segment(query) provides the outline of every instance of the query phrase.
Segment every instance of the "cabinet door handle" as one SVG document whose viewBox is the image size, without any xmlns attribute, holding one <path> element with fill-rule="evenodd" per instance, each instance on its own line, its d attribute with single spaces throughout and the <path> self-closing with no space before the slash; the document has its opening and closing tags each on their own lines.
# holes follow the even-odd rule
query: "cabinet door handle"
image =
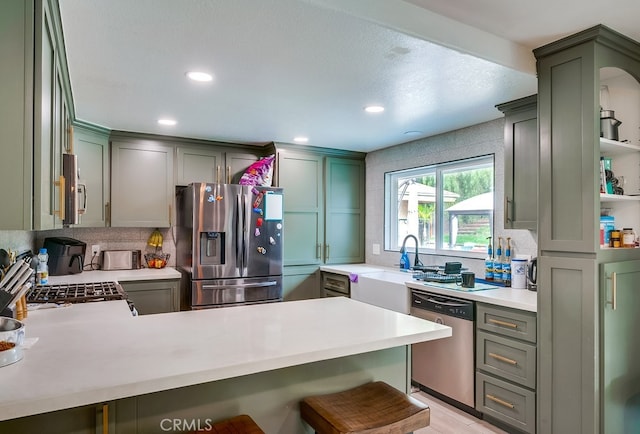
<svg viewBox="0 0 640 434">
<path fill-rule="evenodd" d="M 499 320 L 490 318 L 488 321 L 488 322 L 496 325 L 505 327 L 514 328 L 514 329 L 518 327 L 517 324 L 512 323 Z"/>
<path fill-rule="evenodd" d="M 170 203 L 168 206 L 168 215 L 169 225 L 171 228 L 172 222 L 172 206 Z"/>
<path fill-rule="evenodd" d="M 322 245 L 318 243 L 316 249 L 316 255 L 317 259 L 320 259 L 321 257 L 321 253 Z"/>
<path fill-rule="evenodd" d="M 504 204 L 504 222 L 505 226 L 509 224 L 512 220 L 513 219 L 509 218 L 509 203 L 513 203 L 507 198 L 509 197 L 505 195 Z"/>
<path fill-rule="evenodd" d="M 82 200 L 82 205 L 81 209 L 78 209 L 78 214 L 82 215 L 86 213 L 87 201 L 87 189 L 86 184 L 82 183 L 78 183 L 78 193 L 82 191 L 83 202 Z"/>
<path fill-rule="evenodd" d="M 54 211 L 54 215 L 58 215 L 61 221 L 65 219 L 65 178 L 61 174 L 58 181 L 54 182 L 54 185 L 59 187 L 59 211 Z"/>
<path fill-rule="evenodd" d="M 508 408 L 512 409 L 516 406 L 513 404 L 498 398 L 492 395 L 488 394 L 484 395 L 490 400 L 495 402 Z"/>
<path fill-rule="evenodd" d="M 517 365 L 517 361 L 494 353 L 489 353 L 488 355 L 493 358 L 500 361 L 513 365 Z"/>
<path fill-rule="evenodd" d="M 109 406 L 108 404 L 103 404 L 102 409 L 102 433 L 104 434 L 108 434 L 109 430 L 109 416 L 108 412 Z"/>
<path fill-rule="evenodd" d="M 227 166 L 227 183 L 230 184 L 231 184 L 231 166 Z"/>
<path fill-rule="evenodd" d="M 218 165 L 216 169 L 216 183 L 220 184 L 220 166 Z"/>
<path fill-rule="evenodd" d="M 606 303 L 611 305 L 614 312 L 617 308 L 617 274 L 616 272 L 612 272 L 610 276 L 606 277 L 612 281 L 611 289 L 612 288 L 611 296 L 611 300 L 607 300 Z"/>
<path fill-rule="evenodd" d="M 67 129 L 68 139 L 68 144 L 67 148 L 69 154 L 73 154 L 74 152 L 73 131 L 73 126 L 69 125 Z"/>
<path fill-rule="evenodd" d="M 325 246 L 325 261 L 329 259 L 330 247 L 328 244 L 326 245 Z"/>
</svg>

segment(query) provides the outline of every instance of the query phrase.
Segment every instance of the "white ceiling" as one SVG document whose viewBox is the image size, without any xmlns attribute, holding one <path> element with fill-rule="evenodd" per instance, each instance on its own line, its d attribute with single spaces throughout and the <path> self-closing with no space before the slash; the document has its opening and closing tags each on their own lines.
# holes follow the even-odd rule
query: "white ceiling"
<svg viewBox="0 0 640 434">
<path fill-rule="evenodd" d="M 309 145 L 364 151 L 370 151 L 501 117 L 494 105 L 536 93 L 535 62 L 531 49 L 600 23 L 640 41 L 640 3 L 636 0 L 560 0 L 348 0 L 59 0 L 77 118 L 115 130 L 144 132 L 239 143 L 292 142 L 295 136 L 309 136 Z M 189 70 L 203 70 L 215 75 L 211 83 L 191 83 L 184 75 Z M 378 115 L 363 112 L 364 105 L 381 104 L 387 109 Z M 155 122 L 162 117 L 177 119 L 178 125 L 164 128 Z"/>
</svg>

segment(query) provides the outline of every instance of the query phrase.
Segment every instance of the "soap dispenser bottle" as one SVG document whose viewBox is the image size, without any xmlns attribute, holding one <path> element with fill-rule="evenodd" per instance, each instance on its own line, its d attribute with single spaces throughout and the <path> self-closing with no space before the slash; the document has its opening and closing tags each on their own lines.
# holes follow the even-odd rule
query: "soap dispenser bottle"
<svg viewBox="0 0 640 434">
<path fill-rule="evenodd" d="M 494 268 L 494 276 L 493 274 L 494 281 L 501 283 L 503 281 L 502 268 L 502 247 L 501 243 L 502 241 L 502 237 L 498 237 L 498 243 L 496 251 L 496 257 L 493 262 Z"/>
<path fill-rule="evenodd" d="M 410 262 L 408 254 L 406 250 L 405 249 L 401 249 L 400 265 L 400 269 L 403 270 L 409 270 L 410 268 Z"/>
<path fill-rule="evenodd" d="M 505 250 L 504 260 L 502 264 L 502 277 L 505 287 L 511 287 L 511 273 L 512 275 L 511 266 L 511 254 L 510 237 L 506 237 L 507 242 Z"/>
<path fill-rule="evenodd" d="M 494 266 L 493 265 L 493 254 L 492 245 L 491 241 L 492 237 L 487 237 L 488 241 L 489 239 L 487 250 L 487 256 L 485 260 L 485 281 L 493 281 L 493 275 L 494 277 L 493 270 Z"/>
</svg>

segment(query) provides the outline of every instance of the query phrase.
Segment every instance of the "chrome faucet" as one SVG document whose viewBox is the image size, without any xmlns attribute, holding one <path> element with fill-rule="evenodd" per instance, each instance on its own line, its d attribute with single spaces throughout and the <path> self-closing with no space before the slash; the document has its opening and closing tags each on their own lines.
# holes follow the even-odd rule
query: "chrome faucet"
<svg viewBox="0 0 640 434">
<path fill-rule="evenodd" d="M 421 261 L 419 259 L 419 243 L 417 238 L 413 235 L 409 234 L 404 238 L 400 252 L 401 254 L 405 252 L 405 247 L 407 239 L 412 238 L 414 239 L 416 248 L 415 253 L 414 265 L 413 268 L 416 269 L 416 267 L 422 267 L 423 265 Z"/>
</svg>

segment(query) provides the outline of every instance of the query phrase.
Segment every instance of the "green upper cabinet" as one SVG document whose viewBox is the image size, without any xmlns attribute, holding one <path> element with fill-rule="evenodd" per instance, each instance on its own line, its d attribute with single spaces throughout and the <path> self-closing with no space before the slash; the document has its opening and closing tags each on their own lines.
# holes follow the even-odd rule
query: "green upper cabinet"
<svg viewBox="0 0 640 434">
<path fill-rule="evenodd" d="M 0 201 L 4 204 L 0 208 L 0 230 L 29 230 L 32 226 L 33 140 L 33 89 L 34 43 L 33 39 L 34 25 L 34 5 L 30 2 L 22 0 L 5 0 L 0 3 L 0 57 L 2 61 L 0 67 L 0 93 L 3 99 L 0 109 L 0 144 L 2 148 L 2 158 L 0 158 L 0 181 L 2 185 L 11 187 L 0 190 Z"/>
<path fill-rule="evenodd" d="M 155 140 L 130 140 L 123 138 L 116 138 L 111 141 L 111 227 L 171 227 L 173 212 L 172 208 L 175 188 L 173 175 L 174 171 L 173 160 L 174 147 Z"/>
<path fill-rule="evenodd" d="M 535 95 L 498 105 L 497 108 L 505 114 L 504 145 L 505 160 L 504 169 L 504 195 L 504 229 L 522 229 L 537 230 L 538 198 L 538 137 L 537 114 L 537 97 Z"/>
<path fill-rule="evenodd" d="M 287 151 L 279 151 L 277 164 L 278 174 L 278 186 L 284 188 L 284 223 L 285 233 L 284 238 L 283 261 L 284 265 L 298 265 L 321 264 L 323 259 L 324 221 L 323 164 L 324 158 L 320 155 L 291 152 Z"/>
<path fill-rule="evenodd" d="M 60 214 L 63 198 L 60 190 L 62 170 L 62 153 L 67 151 L 70 141 L 70 121 L 74 117 L 60 22 L 55 2 L 46 0 L 38 1 L 9 0 L 0 3 L 0 53 L 3 59 L 0 75 L 3 98 L 3 108 L 0 123 L 3 157 L 0 163 L 0 178 L 4 185 L 13 187 L 0 195 L 4 205 L 0 213 L 0 229 L 51 229 L 63 226 Z"/>
<path fill-rule="evenodd" d="M 47 1 L 36 2 L 35 19 L 34 111 L 34 216 L 33 229 L 40 230 L 58 228 L 62 227 L 64 200 L 64 185 L 65 181 L 62 177 L 62 152 L 69 152 L 71 116 L 71 101 L 69 83 L 66 71 L 66 57 L 64 53 L 63 43 L 59 36 L 61 35 L 60 24 Z"/>
<path fill-rule="evenodd" d="M 364 163 L 362 159 L 338 156 L 327 156 L 319 152 L 306 152 L 285 148 L 278 151 L 277 167 L 278 177 L 277 185 L 284 188 L 284 223 L 286 229 L 284 255 L 284 266 L 363 262 L 364 255 Z"/>
<path fill-rule="evenodd" d="M 109 131 L 81 123 L 75 123 L 73 131 L 73 149 L 78 158 L 79 183 L 83 185 L 84 191 L 80 207 L 85 210 L 80 217 L 79 227 L 103 227 L 108 226 L 108 212 L 110 187 L 109 160 Z"/>
<path fill-rule="evenodd" d="M 365 190 L 364 185 L 365 179 L 364 164 L 363 160 L 355 160 L 332 157 L 326 157 L 325 162 L 325 244 L 324 259 L 325 263 L 352 263 L 364 261 L 364 244 Z"/>
<path fill-rule="evenodd" d="M 226 151 L 225 156 L 226 178 L 223 183 L 234 184 L 238 184 L 242 176 L 250 165 L 259 160 L 261 158 L 256 154 L 245 152 Z"/>
<path fill-rule="evenodd" d="M 217 148 L 213 147 L 177 146 L 176 174 L 176 185 L 185 186 L 193 182 L 219 183 L 221 178 L 221 172 L 223 164 L 223 153 Z"/>
<path fill-rule="evenodd" d="M 211 144 L 192 145 L 178 144 L 176 148 L 176 185 L 185 186 L 193 182 L 199 182 L 237 184 L 247 168 L 259 159 L 263 149 L 259 149 L 254 152 L 245 152 L 212 142 Z"/>
<path fill-rule="evenodd" d="M 539 91 L 538 96 L 540 135 L 540 172 L 539 195 L 546 200 L 541 202 L 538 243 L 541 250 L 595 253 L 599 251 L 599 214 L 601 203 L 609 200 L 600 194 L 600 157 L 616 149 L 632 151 L 613 165 L 633 160 L 633 147 L 636 155 L 640 155 L 638 127 L 640 123 L 639 83 L 640 77 L 640 44 L 603 26 L 598 26 L 566 39 L 535 50 L 538 59 Z M 601 139 L 600 134 L 600 107 L 607 103 L 623 121 L 620 140 L 627 139 L 629 144 Z M 638 200 L 629 194 L 639 194 L 637 157 L 633 170 L 614 167 L 617 176 L 624 174 L 626 197 L 613 198 L 612 202 L 632 204 Z M 628 76 L 634 84 L 621 83 L 611 72 Z M 610 94 L 609 101 L 601 100 L 603 86 L 607 86 Z M 625 226 L 638 227 L 640 219 L 623 221 Z M 640 210 L 636 207 L 634 212 L 637 216 Z"/>
</svg>

